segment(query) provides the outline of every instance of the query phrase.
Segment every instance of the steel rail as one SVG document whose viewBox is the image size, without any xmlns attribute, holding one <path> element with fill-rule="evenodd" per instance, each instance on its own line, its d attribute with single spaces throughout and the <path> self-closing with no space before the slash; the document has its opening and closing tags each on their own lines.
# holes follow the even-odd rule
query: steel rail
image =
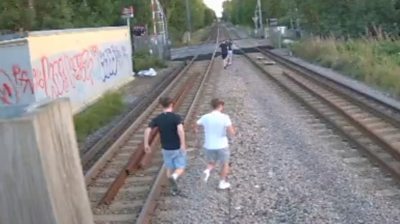
<svg viewBox="0 0 400 224">
<path fill-rule="evenodd" d="M 163 165 L 159 172 L 155 181 L 151 189 L 149 194 L 136 222 L 138 224 L 145 224 L 150 223 L 151 218 L 151 214 L 154 210 L 156 205 L 155 201 L 161 191 L 162 184 L 166 182 L 165 170 L 165 166 Z M 204 83 L 205 83 L 209 75 L 214 62 L 217 50 L 218 45 L 218 41 L 220 37 L 220 29 L 217 29 L 217 37 L 216 39 L 217 45 L 213 53 L 211 60 L 203 77 L 201 82 L 200 87 L 195 96 L 194 100 L 193 100 L 185 118 L 185 123 L 189 123 L 189 119 L 190 119 L 196 104 L 198 103 L 199 99 L 204 87 Z"/>
</svg>

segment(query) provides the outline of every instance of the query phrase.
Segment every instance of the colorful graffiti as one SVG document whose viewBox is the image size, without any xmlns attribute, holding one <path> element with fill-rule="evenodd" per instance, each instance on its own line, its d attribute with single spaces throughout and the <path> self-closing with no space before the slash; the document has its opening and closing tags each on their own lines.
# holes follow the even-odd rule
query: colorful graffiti
<svg viewBox="0 0 400 224">
<path fill-rule="evenodd" d="M 101 52 L 99 56 L 100 63 L 103 70 L 103 82 L 105 82 L 109 79 L 118 74 L 118 67 L 123 66 L 123 62 L 126 58 L 127 59 L 129 60 L 129 56 L 125 47 L 123 46 L 119 47 L 114 45 L 112 45 Z"/>
<path fill-rule="evenodd" d="M 7 50 L 14 55 L 7 61 L 0 61 L 0 106 L 6 106 L 20 104 L 26 104 L 48 98 L 69 97 L 73 103 L 80 105 L 87 100 L 99 95 L 118 84 L 122 80 L 126 80 L 132 73 L 132 66 L 129 41 L 116 42 L 90 46 L 78 51 L 64 52 L 49 55 L 45 54 L 32 62 L 27 51 L 21 47 Z M 24 55 L 24 57 L 18 57 L 18 55 Z"/>
<path fill-rule="evenodd" d="M 113 45 L 102 50 L 97 46 L 92 46 L 75 54 L 66 54 L 56 57 L 43 56 L 40 61 L 40 65 L 33 69 L 33 75 L 35 82 L 35 88 L 44 91 L 47 97 L 55 98 L 57 97 L 64 96 L 75 89 L 77 85 L 82 84 L 89 86 L 93 86 L 95 83 L 95 77 L 101 77 L 100 79 L 104 82 L 118 75 L 118 71 L 119 67 L 124 65 L 124 60 L 130 60 L 129 55 L 124 46 Z"/>
<path fill-rule="evenodd" d="M 13 65 L 10 73 L 5 70 L 0 68 L 0 104 L 7 105 L 11 105 L 19 103 L 23 95 L 27 94 L 32 96 L 34 93 L 34 88 L 32 80 L 29 77 L 29 72 L 23 69 L 18 65 Z"/>
<path fill-rule="evenodd" d="M 89 85 L 94 85 L 93 76 L 93 68 L 96 62 L 98 51 L 98 46 L 93 46 L 71 55 L 65 54 L 58 57 L 53 57 L 43 56 L 40 61 L 40 65 L 32 70 L 36 89 L 44 91 L 48 97 L 55 98 L 65 95 L 74 89 L 78 83 L 83 83 Z"/>
</svg>

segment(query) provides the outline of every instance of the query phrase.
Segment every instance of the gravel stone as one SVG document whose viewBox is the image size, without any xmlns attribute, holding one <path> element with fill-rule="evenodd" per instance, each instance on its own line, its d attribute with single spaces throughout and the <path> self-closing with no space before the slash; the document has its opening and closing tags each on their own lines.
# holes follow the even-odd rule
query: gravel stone
<svg viewBox="0 0 400 224">
<path fill-rule="evenodd" d="M 233 188 L 228 191 L 216 190 L 218 179 L 217 173 L 213 172 L 207 185 L 203 184 L 200 179 L 201 173 L 205 166 L 202 150 L 193 150 L 187 173 L 179 182 L 183 192 L 182 196 L 173 197 L 166 193 L 161 199 L 153 223 L 380 223 L 400 223 L 400 191 L 398 185 L 385 173 L 368 160 L 362 161 L 363 156 L 344 139 L 339 136 L 320 120 L 316 118 L 274 84 L 242 57 L 235 56 L 234 65 L 225 70 L 217 63 L 211 80 L 217 87 L 214 95 L 225 100 L 226 111 L 238 128 L 238 134 L 233 140 L 231 148 L 232 173 L 229 180 Z"/>
</svg>

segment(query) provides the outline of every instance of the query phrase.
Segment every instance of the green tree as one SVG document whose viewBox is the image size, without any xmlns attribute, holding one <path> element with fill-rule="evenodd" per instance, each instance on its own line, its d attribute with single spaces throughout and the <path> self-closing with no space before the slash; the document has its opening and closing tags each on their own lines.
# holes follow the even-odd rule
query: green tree
<svg viewBox="0 0 400 224">
<path fill-rule="evenodd" d="M 121 17 L 121 11 L 123 7 L 133 5 L 135 9 L 135 17 L 132 22 L 135 24 L 147 25 L 150 29 L 152 22 L 151 0 L 0 0 L 0 30 L 17 30 L 21 29 L 28 30 L 59 29 L 77 27 L 108 26 L 125 24 L 125 21 Z M 168 17 L 168 25 L 180 35 L 186 30 L 186 9 L 183 0 L 160 0 Z M 193 28 L 197 29 L 205 26 L 211 24 L 215 16 L 213 12 L 205 6 L 202 0 L 190 0 L 193 25 Z"/>
<path fill-rule="evenodd" d="M 289 25 L 289 22 L 299 18 L 303 28 L 317 34 L 328 35 L 333 34 L 339 36 L 355 36 L 364 35 L 368 29 L 376 32 L 376 28 L 381 28 L 383 31 L 397 35 L 399 29 L 397 24 L 400 19 L 400 0 L 302 0 L 262 0 L 264 16 L 269 17 L 275 17 L 279 19 L 281 25 Z M 256 0 L 248 0 L 244 1 L 238 0 L 232 0 L 224 3 L 224 18 L 228 19 L 236 24 L 251 25 L 251 18 L 253 17 L 256 4 Z"/>
</svg>

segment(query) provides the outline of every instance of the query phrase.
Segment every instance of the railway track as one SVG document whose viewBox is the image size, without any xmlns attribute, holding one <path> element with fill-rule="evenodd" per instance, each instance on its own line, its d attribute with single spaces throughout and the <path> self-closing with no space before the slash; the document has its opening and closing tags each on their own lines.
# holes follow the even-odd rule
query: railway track
<svg viewBox="0 0 400 224">
<path fill-rule="evenodd" d="M 151 145 L 154 149 L 152 154 L 148 154 L 144 153 L 143 141 L 143 133 L 151 118 L 155 117 L 162 110 L 158 105 L 158 98 L 164 95 L 168 95 L 174 97 L 176 101 L 176 111 L 185 118 L 185 123 L 189 123 L 189 116 L 198 105 L 198 99 L 202 91 L 203 86 L 212 66 L 215 56 L 215 52 L 205 60 L 196 60 L 200 57 L 194 57 L 189 63 L 148 107 L 145 111 L 141 113 L 118 139 L 112 138 L 106 140 L 112 142 L 111 147 L 95 161 L 85 173 L 85 178 L 90 199 L 93 210 L 96 223 L 147 223 L 152 211 L 155 206 L 155 201 L 161 190 L 161 186 L 165 184 L 165 176 L 161 153 L 158 149 L 159 145 L 158 133 L 155 130 L 151 135 Z M 214 29 L 217 34 L 215 39 L 218 40 L 219 29 Z"/>
<path fill-rule="evenodd" d="M 247 59 L 269 77 L 273 81 L 317 115 L 331 125 L 343 135 L 374 162 L 378 164 L 386 170 L 390 172 L 395 179 L 400 180 L 400 110 L 377 99 L 320 75 L 281 56 L 274 53 L 267 47 L 256 47 L 256 48 L 240 50 Z"/>
<path fill-rule="evenodd" d="M 182 72 L 186 65 L 182 65 L 173 70 L 168 76 L 160 82 L 156 84 L 155 88 L 149 93 L 143 96 L 141 100 L 135 105 L 131 107 L 129 111 L 122 119 L 118 121 L 116 125 L 107 132 L 103 137 L 99 139 L 91 145 L 85 148 L 81 149 L 81 159 L 84 172 L 86 174 L 89 169 L 111 148 L 115 147 L 111 139 L 117 140 L 130 126 L 130 124 L 134 122 L 146 109 L 163 90 Z M 214 34 L 218 32 L 218 26 L 216 25 L 210 29 L 210 34 L 205 43 L 210 43 L 215 42 L 216 38 Z"/>
</svg>

